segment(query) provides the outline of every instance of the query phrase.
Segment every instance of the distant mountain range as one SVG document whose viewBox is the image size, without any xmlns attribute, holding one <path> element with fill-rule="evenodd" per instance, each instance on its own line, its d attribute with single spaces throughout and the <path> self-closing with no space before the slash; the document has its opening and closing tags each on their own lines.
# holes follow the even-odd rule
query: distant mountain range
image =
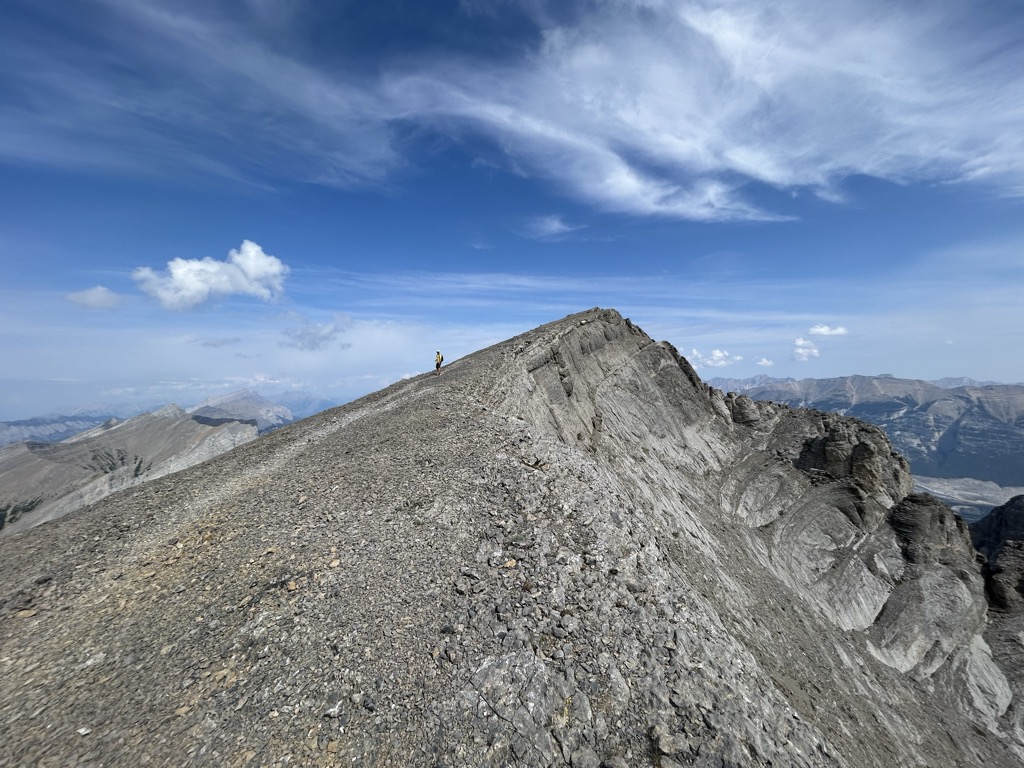
<svg viewBox="0 0 1024 768">
<path fill-rule="evenodd" d="M 748 379 L 711 378 L 708 383 L 721 390 L 742 393 L 756 400 L 765 400 L 852 416 L 884 428 L 895 448 L 909 461 L 914 476 L 943 479 L 964 478 L 992 483 L 1012 489 L 1024 486 L 1024 385 L 983 384 L 967 379 L 946 379 L 936 382 L 896 378 L 891 376 L 855 376 L 827 379 L 774 379 L 765 375 Z M 994 504 L 982 502 L 986 510 Z M 947 499 L 959 512 L 959 505 Z"/>
<path fill-rule="evenodd" d="M 250 390 L 240 390 L 184 408 L 187 412 L 211 418 L 253 419 L 262 433 L 337 405 L 337 403 L 319 398 L 307 392 L 299 391 L 282 393 L 268 398 Z M 144 413 L 158 410 L 166 404 L 155 404 L 147 409 L 135 408 L 127 410 L 111 404 L 91 403 L 66 414 L 40 416 L 24 420 L 0 422 L 0 446 L 26 441 L 47 442 L 58 442 L 114 419 L 122 420 Z"/>
<path fill-rule="evenodd" d="M 102 414 L 56 415 L 8 422 L 0 422 L 0 446 L 26 441 L 49 442 L 58 442 L 117 417 L 111 413 Z"/>
<path fill-rule="evenodd" d="M 288 407 L 268 400 L 257 393 L 247 390 L 243 390 L 226 395 L 206 400 L 194 407 L 187 409 L 193 416 L 211 419 L 247 419 L 255 421 L 260 434 L 295 421 L 295 417 Z"/>
<path fill-rule="evenodd" d="M 190 415 L 176 406 L 171 405 L 152 413 L 143 414 L 124 421 L 114 419 L 60 442 L 20 442 L 0 448 L 0 535 L 13 533 L 62 516 L 119 490 L 192 466 L 256 438 L 258 431 L 256 421 Z"/>
<path fill-rule="evenodd" d="M 916 380 L 900 379 L 890 374 L 880 374 L 873 376 L 859 376 L 841 377 L 834 379 L 805 379 L 799 380 L 788 377 L 784 378 L 777 378 L 762 374 L 753 377 L 743 378 L 714 377 L 707 380 L 709 384 L 725 391 L 743 392 L 761 386 L 775 386 L 803 381 L 839 381 L 856 378 L 864 378 L 897 381 L 917 381 L 943 389 L 951 389 L 963 387 L 998 386 L 1003 382 L 987 381 L 980 381 L 967 377 L 949 377 L 933 380 Z"/>
<path fill-rule="evenodd" d="M 269 401 L 253 391 L 244 390 L 211 399 L 185 410 L 174 404 L 124 420 L 113 417 L 102 418 L 102 409 L 64 417 L 50 417 L 2 424 L 0 433 L 0 535 L 15 532 L 61 516 L 116 491 L 199 463 L 297 419 L 289 406 Z M 292 393 L 284 398 L 304 411 L 317 412 L 331 405 L 304 393 Z"/>
</svg>

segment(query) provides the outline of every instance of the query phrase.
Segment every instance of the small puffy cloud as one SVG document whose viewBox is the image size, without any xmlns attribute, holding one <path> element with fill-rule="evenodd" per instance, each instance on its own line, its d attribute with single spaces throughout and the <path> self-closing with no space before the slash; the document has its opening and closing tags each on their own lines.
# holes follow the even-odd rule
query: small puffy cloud
<svg viewBox="0 0 1024 768">
<path fill-rule="evenodd" d="M 793 357 L 796 361 L 805 362 L 812 358 L 820 357 L 820 352 L 816 345 L 811 341 L 798 336 L 794 341 Z"/>
<path fill-rule="evenodd" d="M 283 282 L 290 269 L 277 258 L 264 252 L 258 244 L 245 239 L 239 249 L 230 251 L 226 261 L 218 261 L 208 257 L 201 259 L 174 259 L 167 263 L 167 271 L 161 274 L 148 267 L 140 267 L 133 272 L 133 277 L 143 291 L 158 299 L 166 309 L 188 309 L 216 296 L 247 295 L 270 301 L 277 299 L 283 291 Z"/>
<path fill-rule="evenodd" d="M 571 232 L 583 229 L 585 225 L 569 225 L 560 216 L 554 215 L 535 217 L 527 223 L 523 231 L 524 236 L 534 239 L 556 239 Z"/>
<path fill-rule="evenodd" d="M 78 292 L 67 294 L 67 300 L 79 306 L 93 310 L 108 310 L 116 308 L 121 303 L 121 296 L 102 286 L 98 285 L 92 288 Z"/>
<path fill-rule="evenodd" d="M 714 349 L 708 356 L 701 353 L 697 349 L 692 349 L 692 360 L 695 366 L 714 367 L 723 367 L 743 360 L 742 356 L 736 355 L 731 355 L 725 350 Z"/>
<path fill-rule="evenodd" d="M 809 335 L 830 336 L 837 336 L 846 335 L 848 332 L 846 328 L 842 326 L 832 327 L 822 324 L 817 324 L 808 330 Z"/>
<path fill-rule="evenodd" d="M 309 351 L 316 351 L 332 345 L 347 328 L 349 324 L 348 318 L 338 315 L 330 323 L 308 323 L 303 325 L 285 329 L 282 333 L 287 337 L 287 341 L 280 342 L 280 346 Z M 343 349 L 352 346 L 347 343 L 338 345 Z"/>
<path fill-rule="evenodd" d="M 774 366 L 774 361 L 766 358 L 762 358 L 757 361 L 756 365 L 763 367 L 770 367 Z"/>
</svg>

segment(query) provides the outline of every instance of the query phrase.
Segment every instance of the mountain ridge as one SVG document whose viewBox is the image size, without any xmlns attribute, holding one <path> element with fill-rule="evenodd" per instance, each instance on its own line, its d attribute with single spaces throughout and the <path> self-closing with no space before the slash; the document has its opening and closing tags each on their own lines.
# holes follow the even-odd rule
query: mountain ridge
<svg viewBox="0 0 1024 768">
<path fill-rule="evenodd" d="M 714 385 L 742 393 L 753 398 L 836 412 L 860 418 L 883 428 L 899 452 L 907 458 L 915 475 L 943 480 L 959 479 L 992 482 L 1009 489 L 996 502 L 988 504 L 958 503 L 956 491 L 945 499 L 967 518 L 976 519 L 1014 494 L 1024 483 L 1024 386 L 1016 385 L 966 385 L 947 389 L 930 382 L 884 376 L 849 376 L 829 379 L 780 380 L 761 377 L 747 380 L 711 379 Z"/>
<path fill-rule="evenodd" d="M 173 404 L 123 421 L 112 419 L 56 443 L 22 442 L 0 447 L 0 536 L 6 536 L 58 518 L 120 489 L 147 481 L 201 462 L 255 438 L 258 434 L 256 421 L 191 415 Z"/>
<path fill-rule="evenodd" d="M 933 497 L 913 493 L 908 467 L 879 428 L 853 419 L 729 395 L 705 384 L 670 344 L 654 341 L 614 311 L 593 309 L 547 325 L 349 404 L 278 429 L 200 466 L 121 492 L 53 523 L 0 541 L 0 660 L 0 717 L 16 726 L 0 746 L 0 758 L 25 762 L 70 755 L 111 765 L 199 763 L 318 764 L 657 766 L 711 765 L 865 766 L 1020 765 L 1024 752 L 1015 706 L 1022 692 L 1002 670 L 1020 662 L 1020 649 L 1006 644 L 995 658 L 987 645 L 984 581 L 963 522 Z"/>
<path fill-rule="evenodd" d="M 816 378 L 812 377 L 797 378 L 793 377 L 774 377 L 767 374 L 759 374 L 754 376 L 741 378 L 716 376 L 708 378 L 708 383 L 724 391 L 745 392 L 760 386 L 773 386 L 811 382 L 836 381 L 858 377 L 869 379 L 883 379 L 920 382 L 943 389 L 955 389 L 963 387 L 1008 386 L 1024 386 L 1024 382 L 1009 383 L 989 380 L 981 381 L 966 376 L 954 377 L 945 377 L 938 379 L 909 379 L 891 374 L 853 374 L 845 376 L 823 377 Z"/>
<path fill-rule="evenodd" d="M 337 402 L 324 399 L 305 391 L 289 391 L 266 397 L 253 390 L 241 389 L 226 394 L 204 399 L 200 403 L 184 407 L 189 413 L 204 408 L 217 409 L 216 417 L 242 419 L 255 418 L 260 425 L 260 431 L 265 431 L 335 406 Z M 92 403 L 61 414 L 53 414 L 17 420 L 0 421 L 0 447 L 19 442 L 60 442 L 81 432 L 103 424 L 113 418 L 121 421 L 146 413 L 153 413 L 169 403 L 151 404 L 145 407 L 120 407 L 112 404 Z"/>
</svg>

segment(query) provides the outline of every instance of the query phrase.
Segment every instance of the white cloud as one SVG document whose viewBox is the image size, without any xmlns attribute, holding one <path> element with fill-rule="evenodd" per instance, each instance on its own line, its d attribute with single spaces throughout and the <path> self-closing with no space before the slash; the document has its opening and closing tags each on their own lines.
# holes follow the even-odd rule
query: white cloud
<svg viewBox="0 0 1024 768">
<path fill-rule="evenodd" d="M 762 358 L 757 361 L 756 365 L 763 367 L 770 367 L 774 366 L 774 361 L 766 358 Z"/>
<path fill-rule="evenodd" d="M 558 215 L 548 215 L 534 218 L 528 221 L 523 231 L 524 236 L 535 239 L 548 240 L 557 239 L 566 234 L 585 228 L 585 225 L 569 225 Z"/>
<path fill-rule="evenodd" d="M 226 261 L 217 261 L 208 257 L 201 259 L 188 259 L 176 258 L 167 263 L 167 272 L 160 274 L 148 267 L 139 267 L 132 273 L 141 290 L 158 299 L 163 306 L 170 309 L 189 309 L 209 299 L 221 296 L 246 295 L 269 301 L 277 299 L 283 293 L 283 282 L 290 269 L 276 257 L 266 254 L 258 244 L 245 239 L 239 249 L 231 249 Z"/>
<path fill-rule="evenodd" d="M 737 355 L 730 355 L 726 350 L 713 349 L 710 354 L 704 355 L 696 349 L 691 349 L 692 355 L 690 361 L 696 367 L 724 367 L 742 361 L 744 357 Z"/>
<path fill-rule="evenodd" d="M 78 292 L 72 293 L 66 295 L 67 300 L 79 306 L 93 310 L 108 310 L 117 308 L 121 304 L 122 297 L 103 286 L 98 285 L 92 288 Z"/>
<path fill-rule="evenodd" d="M 816 358 L 820 356 L 820 351 L 814 343 L 801 337 L 794 339 L 794 346 L 793 355 L 794 359 L 800 362 L 805 362 L 812 358 Z"/>
<path fill-rule="evenodd" d="M 635 2 L 622 0 L 582 4 L 560 24 L 538 4 L 524 4 L 540 28 L 540 44 L 499 60 L 436 52 L 370 62 L 379 77 L 315 65 L 315 48 L 302 45 L 301 5 L 291 8 L 294 57 L 260 39 L 257 25 L 234 24 L 190 5 L 153 1 L 107 4 L 103 41 L 131 75 L 104 66 L 105 57 L 76 56 L 79 46 L 33 47 L 31 34 L 1 39 L 23 90 L 38 95 L 31 104 L 9 114 L 0 126 L 0 154 L 20 162 L 167 173 L 181 169 L 268 184 L 283 176 L 334 185 L 377 184 L 406 162 L 394 126 L 482 137 L 501 151 L 507 169 L 553 182 L 570 195 L 606 210 L 704 220 L 784 218 L 744 195 L 753 180 L 782 190 L 807 189 L 827 200 L 842 200 L 842 181 L 856 174 L 895 180 L 984 182 L 1004 195 L 1024 195 L 1024 62 L 1019 17 L 994 2 L 918 4 L 888 0 L 833 0 Z M 251 0 L 264 24 L 288 3 Z"/>
<path fill-rule="evenodd" d="M 843 199 L 840 183 L 855 173 L 898 181 L 987 179 L 1007 195 L 1020 195 L 1024 189 L 1024 141 L 1016 127 L 1024 120 L 1024 100 L 1005 96 L 1023 91 L 1024 54 L 1010 26 L 965 6 L 898 11 L 877 0 L 841 0 L 825 5 L 809 0 L 765 4 L 757 0 L 729 2 L 592 3 L 567 26 L 544 25 L 542 45 L 536 54 L 512 65 L 443 65 L 407 74 L 391 71 L 389 98 L 408 106 L 426 122 L 434 115 L 463 120 L 498 141 L 517 169 L 549 178 L 574 195 L 611 210 L 705 220 L 779 218 L 745 197 L 742 188 L 751 180 L 782 189 L 807 188 L 830 202 Z"/>
<path fill-rule="evenodd" d="M 808 332 L 810 335 L 831 336 L 847 335 L 848 331 L 844 326 L 831 327 L 823 324 L 817 324 L 810 328 Z"/>
<path fill-rule="evenodd" d="M 333 344 L 337 341 L 339 335 L 346 331 L 350 324 L 350 318 L 338 315 L 329 323 L 307 323 L 303 325 L 284 329 L 283 334 L 289 339 L 279 344 L 284 347 L 290 347 L 301 350 L 312 351 L 320 350 Z M 344 343 L 337 345 L 341 348 L 349 348 L 351 344 Z"/>
</svg>

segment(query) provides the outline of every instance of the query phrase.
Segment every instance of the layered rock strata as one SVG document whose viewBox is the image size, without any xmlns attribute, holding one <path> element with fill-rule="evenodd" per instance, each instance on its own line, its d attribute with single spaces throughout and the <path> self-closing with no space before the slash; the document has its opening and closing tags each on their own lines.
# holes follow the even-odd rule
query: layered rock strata
<svg viewBox="0 0 1024 768">
<path fill-rule="evenodd" d="M 594 309 L 553 323 L 372 395 L 269 434 L 198 467 L 119 493 L 58 522 L 0 541 L 0 722 L 0 765 L 69 760 L 99 764 L 534 766 L 917 766 L 1020 765 L 1022 744 L 1007 665 L 1021 667 L 1019 648 L 994 659 L 987 642 L 985 585 L 965 528 L 949 510 L 928 496 L 914 495 L 907 467 L 879 429 L 844 417 L 725 395 L 703 384 L 687 360 L 612 311 Z"/>
<path fill-rule="evenodd" d="M 983 571 L 990 607 L 989 622 L 984 636 L 1010 682 L 1012 698 L 1004 719 L 1008 722 L 1017 740 L 1024 741 L 1024 666 L 1019 662 L 1024 644 L 1024 494 L 994 509 L 987 517 L 971 526 L 971 533 L 975 546 L 984 559 Z"/>
</svg>

